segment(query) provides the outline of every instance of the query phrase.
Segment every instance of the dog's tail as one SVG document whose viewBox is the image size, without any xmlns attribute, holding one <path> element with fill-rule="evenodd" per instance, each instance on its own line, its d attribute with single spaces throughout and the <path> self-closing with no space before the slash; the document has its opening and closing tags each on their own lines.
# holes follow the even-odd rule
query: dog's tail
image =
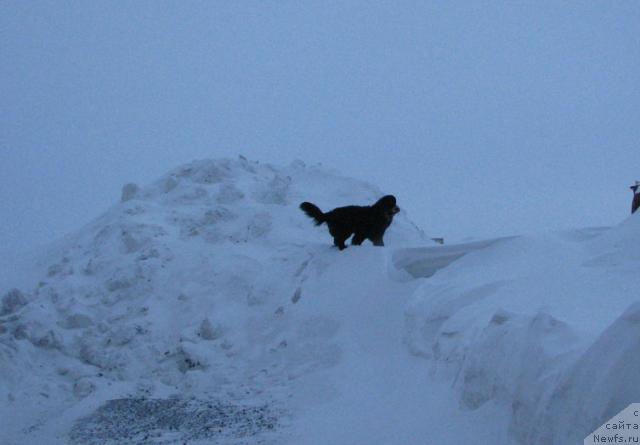
<svg viewBox="0 0 640 445">
<path fill-rule="evenodd" d="M 300 209 L 308 216 L 314 219 L 316 225 L 320 225 L 326 221 L 325 214 L 315 205 L 309 202 L 304 202 L 300 204 Z"/>
</svg>

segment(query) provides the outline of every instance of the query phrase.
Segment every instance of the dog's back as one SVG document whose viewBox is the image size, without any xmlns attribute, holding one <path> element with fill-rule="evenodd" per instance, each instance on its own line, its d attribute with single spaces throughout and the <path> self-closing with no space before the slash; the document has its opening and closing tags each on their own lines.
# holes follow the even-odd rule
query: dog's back
<svg viewBox="0 0 640 445">
<path fill-rule="evenodd" d="M 346 225 L 351 225 L 360 223 L 367 219 L 366 217 L 370 206 L 357 206 L 354 205 L 350 206 L 338 207 L 325 214 L 326 222 L 339 222 Z"/>
</svg>

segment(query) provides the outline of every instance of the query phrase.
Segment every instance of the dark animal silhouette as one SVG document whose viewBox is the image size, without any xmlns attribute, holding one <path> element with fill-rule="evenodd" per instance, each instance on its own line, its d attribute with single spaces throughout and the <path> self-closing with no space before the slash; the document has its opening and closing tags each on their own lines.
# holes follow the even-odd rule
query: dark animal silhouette
<svg viewBox="0 0 640 445">
<path fill-rule="evenodd" d="M 367 238 L 376 246 L 384 246 L 383 237 L 386 230 L 392 222 L 394 216 L 400 210 L 396 203 L 396 198 L 392 195 L 387 195 L 379 199 L 373 206 L 349 206 L 336 208 L 324 214 L 315 204 L 304 202 L 299 206 L 307 215 L 315 220 L 316 225 L 327 223 L 330 233 L 334 240 L 334 244 L 341 250 L 346 248 L 345 243 L 353 234 L 352 245 L 360 245 Z"/>
<path fill-rule="evenodd" d="M 632 202 L 632 206 L 631 211 L 632 215 L 640 206 L 640 194 L 638 190 L 640 186 L 640 181 L 636 181 L 636 183 L 632 186 L 629 188 L 633 191 L 634 195 Z"/>
</svg>

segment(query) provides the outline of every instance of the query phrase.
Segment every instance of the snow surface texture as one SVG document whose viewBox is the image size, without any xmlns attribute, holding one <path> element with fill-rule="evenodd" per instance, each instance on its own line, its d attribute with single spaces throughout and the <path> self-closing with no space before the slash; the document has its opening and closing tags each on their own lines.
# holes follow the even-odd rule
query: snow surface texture
<svg viewBox="0 0 640 445">
<path fill-rule="evenodd" d="M 309 295 L 304 284 L 322 280 L 322 273 L 335 267 L 338 256 L 325 227 L 317 228 L 297 207 L 307 199 L 328 210 L 339 205 L 372 203 L 384 194 L 372 186 L 297 162 L 281 168 L 241 160 L 198 161 L 172 171 L 148 187 L 126 184 L 120 202 L 79 232 L 66 237 L 42 255 L 21 281 L 5 276 L 0 311 L 0 419 L 12 419 L 0 427 L 0 443 L 52 443 L 104 441 L 140 443 L 202 440 L 208 443 L 281 442 L 294 413 L 290 401 L 296 385 L 300 377 L 340 362 L 342 353 L 336 334 L 341 328 L 340 321 L 302 308 L 311 298 L 344 299 L 349 295 L 333 287 L 330 293 Z M 430 243 L 401 213 L 385 236 L 386 243 L 399 246 Z M 363 271 L 350 269 L 346 278 L 361 280 Z M 192 417 L 209 417 L 212 425 L 193 423 Z M 172 413 L 169 418 L 153 414 L 166 409 Z M 211 406 L 221 413 L 216 419 Z"/>
<path fill-rule="evenodd" d="M 637 293 L 640 282 L 637 271 L 640 264 L 640 218 L 633 216 L 615 228 L 582 230 L 546 235 L 499 240 L 482 250 L 469 254 L 423 283 L 407 310 L 407 343 L 414 354 L 428 358 L 441 365 L 440 371 L 453 377 L 462 404 L 472 410 L 497 399 L 508 408 L 509 428 L 512 437 L 525 444 L 564 444 L 581 443 L 585 436 L 630 404 L 640 399 L 640 363 L 637 352 L 640 345 L 640 299 Z"/>
<path fill-rule="evenodd" d="M 297 208 L 300 201 L 312 201 L 325 210 L 348 204 L 369 204 L 389 192 L 298 161 L 284 168 L 241 160 L 198 161 L 176 169 L 149 186 L 124 185 L 120 202 L 83 229 L 56 243 L 31 265 L 5 266 L 0 291 L 0 444 L 110 443 L 319 444 L 403 444 L 450 443 L 497 444 L 575 443 L 638 396 L 640 363 L 633 355 L 640 343 L 640 309 L 634 304 L 640 240 L 640 220 L 635 217 L 612 229 L 586 230 L 543 236 L 496 239 L 452 246 L 437 246 L 407 219 L 404 208 L 387 231 L 384 248 L 365 245 L 337 252 L 324 226 L 317 227 Z"/>
</svg>

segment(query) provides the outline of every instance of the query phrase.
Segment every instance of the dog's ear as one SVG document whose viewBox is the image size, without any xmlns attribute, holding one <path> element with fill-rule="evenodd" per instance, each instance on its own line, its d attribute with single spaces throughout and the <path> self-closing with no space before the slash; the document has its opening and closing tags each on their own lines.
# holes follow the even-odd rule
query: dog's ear
<svg viewBox="0 0 640 445">
<path fill-rule="evenodd" d="M 386 195 L 381 198 L 376 202 L 375 206 L 377 206 L 385 208 L 392 208 L 396 206 L 396 200 L 395 196 L 391 195 Z"/>
</svg>

